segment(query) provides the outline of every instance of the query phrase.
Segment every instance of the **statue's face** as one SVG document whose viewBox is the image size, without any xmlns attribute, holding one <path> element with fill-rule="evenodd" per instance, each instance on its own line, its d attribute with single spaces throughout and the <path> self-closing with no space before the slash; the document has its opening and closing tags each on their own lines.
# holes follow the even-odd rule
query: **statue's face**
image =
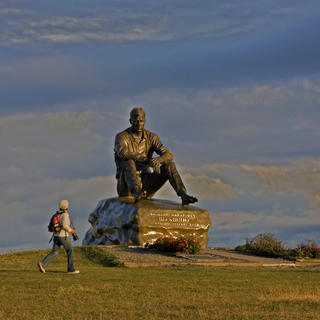
<svg viewBox="0 0 320 320">
<path fill-rule="evenodd" d="M 138 112 L 138 113 L 132 115 L 131 119 L 130 120 L 132 131 L 135 133 L 140 133 L 143 131 L 146 120 L 144 115 L 142 112 Z"/>
</svg>

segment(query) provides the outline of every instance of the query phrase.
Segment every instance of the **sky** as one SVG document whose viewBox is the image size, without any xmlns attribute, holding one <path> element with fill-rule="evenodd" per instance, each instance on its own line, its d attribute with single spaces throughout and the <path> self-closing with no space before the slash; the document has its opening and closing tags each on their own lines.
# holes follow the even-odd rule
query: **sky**
<svg viewBox="0 0 320 320">
<path fill-rule="evenodd" d="M 115 134 L 129 127 L 129 111 L 136 106 L 146 110 L 146 128 L 159 136 L 163 144 L 170 149 L 189 193 L 200 199 L 196 206 L 210 211 L 209 247 L 234 247 L 245 243 L 246 239 L 265 232 L 272 233 L 289 247 L 313 238 L 320 246 L 320 41 L 320 2 L 316 0 L 255 1 L 251 0 L 138 0 L 49 1 L 45 0 L 0 0 L 0 151 L 0 253 L 50 248 L 47 226 L 61 199 L 69 199 L 69 212 L 81 240 L 73 245 L 80 245 L 90 225 L 87 219 L 100 200 L 117 196 L 113 150 Z M 154 197 L 181 202 L 170 185 L 166 184 Z"/>
</svg>

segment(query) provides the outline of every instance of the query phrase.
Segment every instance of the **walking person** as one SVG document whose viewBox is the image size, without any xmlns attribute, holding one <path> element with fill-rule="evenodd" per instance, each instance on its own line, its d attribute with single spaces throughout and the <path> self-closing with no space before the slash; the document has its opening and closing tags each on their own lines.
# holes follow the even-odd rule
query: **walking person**
<svg viewBox="0 0 320 320">
<path fill-rule="evenodd" d="M 69 214 L 67 210 L 69 206 L 69 202 L 66 200 L 62 200 L 59 205 L 61 214 L 60 221 L 60 227 L 61 227 L 59 231 L 53 233 L 53 249 L 42 261 L 38 263 L 39 270 L 43 273 L 45 273 L 45 269 L 50 262 L 59 254 L 60 248 L 62 245 L 66 251 L 67 255 L 68 263 L 68 268 L 67 270 L 69 274 L 77 274 L 80 272 L 74 268 L 73 257 L 73 248 L 69 237 L 69 233 L 75 234 L 76 230 L 71 227 L 71 223 L 70 219 Z"/>
</svg>

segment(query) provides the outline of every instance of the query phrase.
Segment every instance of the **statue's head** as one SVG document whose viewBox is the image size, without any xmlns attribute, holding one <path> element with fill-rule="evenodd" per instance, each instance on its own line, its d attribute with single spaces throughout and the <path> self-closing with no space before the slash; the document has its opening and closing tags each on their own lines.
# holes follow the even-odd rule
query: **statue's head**
<svg viewBox="0 0 320 320">
<path fill-rule="evenodd" d="M 132 131 L 136 133 L 140 133 L 143 131 L 146 120 L 145 117 L 145 113 L 144 109 L 140 108 L 135 108 L 131 110 L 130 115 L 130 120 L 129 120 L 131 125 Z"/>
</svg>

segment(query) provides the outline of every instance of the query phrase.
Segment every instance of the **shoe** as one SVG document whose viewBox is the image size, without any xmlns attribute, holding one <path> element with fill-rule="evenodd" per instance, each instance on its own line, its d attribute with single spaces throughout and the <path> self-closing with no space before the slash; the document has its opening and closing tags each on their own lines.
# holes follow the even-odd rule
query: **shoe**
<svg viewBox="0 0 320 320">
<path fill-rule="evenodd" d="M 78 274 L 81 272 L 79 270 L 76 270 L 72 271 L 68 271 L 68 274 Z"/>
<path fill-rule="evenodd" d="M 141 191 L 141 189 L 137 187 L 134 187 L 133 189 L 134 203 L 137 204 L 141 203 L 141 201 L 147 197 L 147 192 L 145 191 Z"/>
<path fill-rule="evenodd" d="M 40 272 L 45 273 L 45 269 L 42 264 L 43 263 L 39 262 L 38 265 Z"/>
<path fill-rule="evenodd" d="M 198 200 L 195 196 L 190 196 L 186 194 L 185 194 L 181 196 L 182 202 L 182 206 L 189 206 L 187 205 L 192 204 L 199 201 Z"/>
</svg>

